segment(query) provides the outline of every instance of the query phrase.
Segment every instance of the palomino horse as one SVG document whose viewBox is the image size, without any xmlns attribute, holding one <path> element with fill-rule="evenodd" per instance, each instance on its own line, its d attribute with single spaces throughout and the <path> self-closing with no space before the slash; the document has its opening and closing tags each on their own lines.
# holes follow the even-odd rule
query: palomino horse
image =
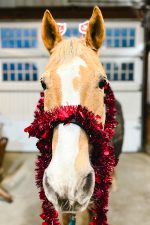
<svg viewBox="0 0 150 225">
<path fill-rule="evenodd" d="M 103 88 L 106 79 L 106 73 L 99 59 L 98 51 L 104 39 L 105 33 L 105 28 L 103 18 L 101 12 L 98 7 L 95 7 L 89 22 L 86 35 L 84 39 L 71 38 L 62 40 L 57 24 L 48 10 L 45 11 L 42 23 L 42 36 L 44 44 L 50 54 L 49 62 L 46 68 L 46 72 L 41 77 L 41 82 L 44 89 L 44 110 L 47 111 L 51 110 L 56 107 L 64 105 L 80 105 L 85 106 L 91 111 L 100 116 L 100 121 L 104 126 L 105 120 L 104 91 Z M 69 214 L 76 213 L 76 225 L 84 225 L 89 224 L 90 216 L 88 212 L 91 202 L 91 197 L 93 193 L 95 184 L 95 178 L 94 171 L 90 162 L 90 147 L 86 133 L 76 124 L 71 123 L 66 126 L 59 124 L 54 130 L 52 145 L 52 160 L 44 172 L 43 183 L 45 194 L 48 200 L 52 202 L 54 206 L 59 213 L 61 224 L 66 225 L 69 223 Z"/>
</svg>

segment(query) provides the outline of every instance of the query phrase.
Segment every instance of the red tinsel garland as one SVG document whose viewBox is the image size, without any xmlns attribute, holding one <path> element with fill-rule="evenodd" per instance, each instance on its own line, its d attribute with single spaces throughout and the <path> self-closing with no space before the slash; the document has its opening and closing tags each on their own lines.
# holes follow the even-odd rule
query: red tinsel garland
<svg viewBox="0 0 150 225">
<path fill-rule="evenodd" d="M 41 218 L 45 221 L 41 225 L 60 225 L 58 218 L 58 214 L 54 208 L 51 202 L 48 201 L 44 193 L 42 182 L 44 172 L 51 160 L 52 154 L 52 141 L 53 131 L 54 127 L 60 123 L 68 124 L 73 121 L 83 128 L 89 137 L 89 141 L 93 147 L 92 153 L 91 160 L 95 173 L 95 187 L 93 196 L 94 200 L 94 207 L 95 208 L 91 209 L 93 217 L 92 222 L 91 220 L 90 225 L 108 225 L 107 220 L 106 214 L 108 210 L 108 205 L 109 189 L 111 182 L 111 177 L 110 175 L 117 163 L 114 156 L 114 150 L 111 144 L 111 140 L 114 134 L 114 129 L 116 126 L 115 114 L 116 112 L 114 95 L 111 89 L 109 84 L 107 83 L 104 88 L 105 93 L 106 115 L 106 119 L 104 129 L 102 129 L 102 124 L 98 122 L 99 116 L 94 114 L 85 107 L 80 106 L 82 105 L 74 106 L 61 106 L 57 108 L 50 112 L 44 112 L 44 95 L 45 94 L 41 93 L 41 97 L 37 106 L 35 113 L 35 118 L 29 127 L 25 128 L 25 132 L 28 132 L 30 137 L 31 136 L 38 138 L 37 147 L 40 153 L 37 159 L 36 164 L 36 184 L 40 190 L 39 195 L 42 202 L 43 213 L 41 214 Z"/>
</svg>

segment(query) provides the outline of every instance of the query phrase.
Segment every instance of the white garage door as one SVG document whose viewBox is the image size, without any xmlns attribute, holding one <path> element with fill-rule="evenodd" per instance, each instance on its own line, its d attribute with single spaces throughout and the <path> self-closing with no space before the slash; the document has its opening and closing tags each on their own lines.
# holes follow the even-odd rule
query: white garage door
<svg viewBox="0 0 150 225">
<path fill-rule="evenodd" d="M 4 125 L 4 135 L 9 136 L 9 141 L 8 150 L 27 151 L 31 151 L 36 150 L 35 145 L 35 140 L 30 141 L 23 132 L 24 127 L 30 123 L 33 119 L 33 112 L 38 99 L 41 88 L 39 82 L 39 77 L 43 72 L 48 59 L 48 54 L 42 43 L 40 32 L 41 22 L 19 22 L 10 23 L 6 22 L 0 24 L 0 70 L 1 74 L 0 81 L 0 118 Z M 140 22 L 132 21 L 106 21 L 106 39 L 101 49 L 101 59 L 118 100 L 121 102 L 123 109 L 125 120 L 125 137 L 123 149 L 125 151 L 138 151 L 141 146 L 141 106 L 142 84 L 142 60 L 141 60 L 143 45 L 143 29 L 141 26 Z M 78 29 L 78 25 L 80 21 L 73 21 L 68 23 L 68 28 L 66 34 L 67 37 L 74 36 L 80 36 Z"/>
</svg>

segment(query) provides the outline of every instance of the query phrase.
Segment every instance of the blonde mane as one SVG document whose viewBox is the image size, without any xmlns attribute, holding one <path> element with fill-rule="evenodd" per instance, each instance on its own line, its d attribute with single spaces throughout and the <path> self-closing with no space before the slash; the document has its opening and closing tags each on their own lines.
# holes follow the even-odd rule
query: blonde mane
<svg viewBox="0 0 150 225">
<path fill-rule="evenodd" d="M 66 39 L 61 42 L 53 49 L 53 53 L 57 58 L 59 62 L 62 61 L 60 62 L 64 61 L 67 61 L 72 58 L 78 56 L 80 56 L 83 50 L 83 43 L 82 39 L 80 39 L 72 37 L 73 38 Z"/>
</svg>

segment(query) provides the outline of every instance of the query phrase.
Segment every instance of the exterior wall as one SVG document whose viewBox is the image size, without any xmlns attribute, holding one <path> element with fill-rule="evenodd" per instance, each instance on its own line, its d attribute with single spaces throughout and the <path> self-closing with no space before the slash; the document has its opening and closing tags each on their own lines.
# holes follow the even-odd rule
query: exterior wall
<svg viewBox="0 0 150 225">
<path fill-rule="evenodd" d="M 14 22 L 12 23 L 4 22 L 0 24 L 0 34 L 1 38 L 0 45 L 0 71 L 1 75 L 0 80 L 0 101 L 3 103 L 0 105 L 1 119 L 5 125 L 3 130 L 4 134 L 9 137 L 9 141 L 8 150 L 27 151 L 31 151 L 36 150 L 35 145 L 35 140 L 29 140 L 23 132 L 24 127 L 28 125 L 33 119 L 33 112 L 37 102 L 41 88 L 39 82 L 39 76 L 44 72 L 44 68 L 48 60 L 48 54 L 43 45 L 40 36 L 40 22 Z M 117 98 L 122 104 L 125 120 L 125 139 L 123 149 L 125 151 L 138 151 L 141 147 L 141 113 L 142 91 L 142 71 L 143 64 L 141 59 L 143 47 L 143 30 L 140 22 L 132 21 L 106 21 L 106 40 L 101 49 L 101 55 L 100 59 L 103 63 Z M 78 25 L 80 21 L 73 21 L 67 23 L 68 27 L 66 34 L 66 36 L 78 36 Z"/>
</svg>

